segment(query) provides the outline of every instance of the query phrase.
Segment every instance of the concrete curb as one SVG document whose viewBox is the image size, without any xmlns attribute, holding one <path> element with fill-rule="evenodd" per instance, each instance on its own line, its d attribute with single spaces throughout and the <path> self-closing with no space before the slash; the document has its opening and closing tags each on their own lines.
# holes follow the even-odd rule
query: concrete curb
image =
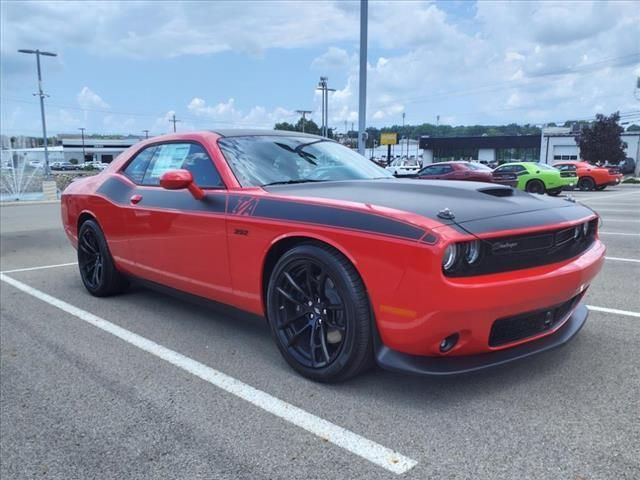
<svg viewBox="0 0 640 480">
<path fill-rule="evenodd" d="M 14 207 L 25 206 L 38 205 L 53 204 L 60 203 L 60 200 L 43 200 L 41 201 L 20 201 L 4 202 L 0 202 L 0 207 Z"/>
</svg>

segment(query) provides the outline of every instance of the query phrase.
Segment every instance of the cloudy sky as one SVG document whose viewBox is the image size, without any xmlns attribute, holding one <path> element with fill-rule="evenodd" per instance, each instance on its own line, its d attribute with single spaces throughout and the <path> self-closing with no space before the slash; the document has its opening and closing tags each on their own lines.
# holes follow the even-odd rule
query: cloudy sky
<svg viewBox="0 0 640 480">
<path fill-rule="evenodd" d="M 34 2 L 1 1 L 1 131 L 7 134 L 37 134 L 40 129 L 34 56 L 15 53 L 18 48 L 41 49 L 59 53 L 57 58 L 43 58 L 44 87 L 47 94 L 47 120 L 51 133 L 74 132 L 85 126 L 90 132 L 139 134 L 145 128 L 158 135 L 173 128 L 168 120 L 175 112 L 179 130 L 232 127 L 272 127 L 276 121 L 297 121 L 296 109 L 314 110 L 313 117 L 319 121 L 321 100 L 315 89 L 320 75 L 326 75 L 335 91 L 330 98 L 330 125 L 342 131 L 346 122 L 357 122 L 359 25 L 359 1 L 118 2 Z M 400 122 L 405 111 L 407 123 L 437 122 L 455 124 L 542 123 L 592 117 L 596 112 L 638 112 L 640 108 L 634 80 L 640 73 L 640 9 L 636 2 L 562 2 L 370 1 L 367 125 L 382 126 Z"/>
</svg>

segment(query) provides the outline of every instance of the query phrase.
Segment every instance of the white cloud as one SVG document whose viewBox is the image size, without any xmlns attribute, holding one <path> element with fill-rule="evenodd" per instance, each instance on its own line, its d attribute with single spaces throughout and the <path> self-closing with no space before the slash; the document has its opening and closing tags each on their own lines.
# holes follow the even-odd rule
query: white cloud
<svg viewBox="0 0 640 480">
<path fill-rule="evenodd" d="M 86 109 L 107 109 L 111 106 L 106 102 L 97 94 L 87 87 L 85 85 L 77 95 L 77 101 L 81 108 Z"/>
<path fill-rule="evenodd" d="M 326 70 L 346 68 L 354 61 L 354 58 L 349 56 L 348 52 L 344 49 L 332 46 L 324 53 L 314 59 L 311 63 L 311 67 L 315 69 L 324 71 Z"/>
<path fill-rule="evenodd" d="M 294 112 L 281 107 L 277 107 L 271 111 L 261 106 L 253 106 L 246 114 L 243 110 L 236 108 L 234 98 L 212 105 L 207 104 L 205 100 L 199 97 L 194 97 L 187 106 L 188 111 L 197 118 L 193 119 L 201 124 L 205 123 L 210 127 L 223 127 L 268 128 L 272 128 L 275 123 L 286 121 L 290 122 L 296 119 L 297 114 Z"/>
</svg>

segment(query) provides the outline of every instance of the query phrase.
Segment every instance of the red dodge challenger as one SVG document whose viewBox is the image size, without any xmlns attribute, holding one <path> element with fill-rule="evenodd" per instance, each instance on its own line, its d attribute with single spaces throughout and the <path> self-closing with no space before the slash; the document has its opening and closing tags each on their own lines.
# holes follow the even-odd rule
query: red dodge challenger
<svg viewBox="0 0 640 480">
<path fill-rule="evenodd" d="M 527 194 L 505 186 L 471 182 L 447 182 L 397 178 L 347 148 L 324 138 L 292 132 L 266 131 L 219 131 L 169 135 L 153 138 L 131 147 L 99 174 L 75 181 L 62 194 L 62 215 L 65 231 L 78 253 L 80 275 L 87 290 L 95 296 L 113 295 L 125 289 L 130 279 L 138 279 L 227 304 L 266 317 L 278 347 L 286 361 L 301 374 L 318 381 L 339 381 L 353 376 L 374 362 L 390 370 L 436 375 L 467 372 L 501 364 L 567 343 L 586 321 L 587 309 L 579 302 L 603 263 L 605 248 L 598 238 L 598 217 L 590 209 L 571 201 Z"/>
<path fill-rule="evenodd" d="M 438 179 L 449 180 L 459 180 L 494 183 L 510 186 L 515 188 L 519 182 L 516 173 L 496 172 L 481 163 L 462 161 L 451 161 L 449 162 L 439 162 L 426 166 L 415 175 L 418 178 L 434 180 Z"/>
</svg>

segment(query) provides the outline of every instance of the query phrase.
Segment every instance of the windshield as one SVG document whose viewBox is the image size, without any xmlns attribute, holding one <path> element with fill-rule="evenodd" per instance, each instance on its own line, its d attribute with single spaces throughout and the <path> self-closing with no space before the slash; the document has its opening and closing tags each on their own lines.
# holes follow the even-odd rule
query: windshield
<svg viewBox="0 0 640 480">
<path fill-rule="evenodd" d="M 261 186 L 280 183 L 298 183 L 320 181 L 386 178 L 394 178 L 389 172 L 350 149 L 330 140 L 298 136 L 272 136 L 266 135 L 222 138 L 217 142 L 241 186 Z"/>
<path fill-rule="evenodd" d="M 492 169 L 487 166 L 483 164 L 477 163 L 469 163 L 468 165 L 470 169 L 478 171 L 492 171 Z"/>
</svg>

